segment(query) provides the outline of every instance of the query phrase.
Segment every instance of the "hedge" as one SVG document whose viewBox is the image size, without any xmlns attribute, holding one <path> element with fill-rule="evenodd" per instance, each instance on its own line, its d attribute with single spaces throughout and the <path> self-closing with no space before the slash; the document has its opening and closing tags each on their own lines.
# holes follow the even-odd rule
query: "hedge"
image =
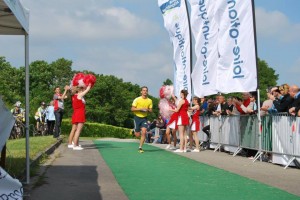
<svg viewBox="0 0 300 200">
<path fill-rule="evenodd" d="M 132 133 L 132 129 L 125 128 L 109 125 L 97 123 L 92 123 L 86 122 L 80 135 L 82 137 L 103 137 L 124 138 L 133 138 L 134 136 Z M 72 127 L 71 120 L 69 119 L 64 119 L 62 123 L 61 130 L 63 134 L 69 135 L 70 132 Z"/>
</svg>

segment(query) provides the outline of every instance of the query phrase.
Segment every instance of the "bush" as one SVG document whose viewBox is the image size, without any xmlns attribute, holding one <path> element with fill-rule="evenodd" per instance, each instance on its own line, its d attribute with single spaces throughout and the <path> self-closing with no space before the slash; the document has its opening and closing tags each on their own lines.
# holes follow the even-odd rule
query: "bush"
<svg viewBox="0 0 300 200">
<path fill-rule="evenodd" d="M 124 138 L 133 138 L 132 132 L 132 129 L 125 128 L 112 126 L 113 125 L 109 125 L 97 123 L 92 123 L 86 122 L 84 126 L 80 136 L 83 137 L 103 137 Z M 65 119 L 67 120 L 63 120 L 61 128 L 63 134 L 67 134 L 68 135 L 70 133 L 72 126 L 70 119 Z"/>
</svg>

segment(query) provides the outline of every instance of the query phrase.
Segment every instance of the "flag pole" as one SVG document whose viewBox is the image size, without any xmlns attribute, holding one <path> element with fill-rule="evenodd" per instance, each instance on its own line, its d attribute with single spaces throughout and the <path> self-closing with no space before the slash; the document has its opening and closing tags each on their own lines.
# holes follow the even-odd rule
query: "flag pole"
<svg viewBox="0 0 300 200">
<path fill-rule="evenodd" d="M 260 102 L 260 94 L 259 85 L 258 68 L 258 60 L 257 47 L 257 43 L 256 26 L 255 8 L 255 5 L 254 0 L 251 0 L 252 6 L 252 10 L 253 28 L 254 39 L 255 51 L 256 65 L 257 83 L 257 110 L 258 126 L 259 133 L 258 138 L 259 136 L 259 150 L 254 159 L 253 162 L 259 158 L 260 158 L 260 161 L 262 161 L 262 157 L 261 156 L 263 152 L 262 151 L 262 125 L 260 107 L 261 107 Z"/>
<path fill-rule="evenodd" d="M 191 92 L 192 93 L 191 96 L 192 99 L 193 90 L 193 86 L 191 78 L 192 71 L 193 61 L 192 63 L 193 59 L 192 52 L 193 52 L 192 43 L 192 37 L 191 26 L 189 12 L 187 4 L 187 0 L 185 0 L 185 3 L 187 18 L 189 30 L 189 35 L 190 51 L 190 76 Z M 191 103 L 192 105 L 192 101 L 190 101 Z"/>
</svg>

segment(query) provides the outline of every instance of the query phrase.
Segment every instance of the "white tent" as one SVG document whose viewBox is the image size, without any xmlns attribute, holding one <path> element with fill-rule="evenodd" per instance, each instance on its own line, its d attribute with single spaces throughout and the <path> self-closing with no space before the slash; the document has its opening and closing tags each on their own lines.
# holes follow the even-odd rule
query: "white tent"
<svg viewBox="0 0 300 200">
<path fill-rule="evenodd" d="M 24 45 L 25 47 L 25 54 L 24 58 L 25 64 L 25 96 L 26 98 L 25 103 L 26 107 L 26 111 L 29 111 L 29 11 L 23 7 L 19 0 L 0 0 L 0 35 L 24 35 L 25 39 Z M 29 112 L 26 112 L 25 116 L 26 124 L 26 182 L 29 183 L 29 125 Z"/>
</svg>

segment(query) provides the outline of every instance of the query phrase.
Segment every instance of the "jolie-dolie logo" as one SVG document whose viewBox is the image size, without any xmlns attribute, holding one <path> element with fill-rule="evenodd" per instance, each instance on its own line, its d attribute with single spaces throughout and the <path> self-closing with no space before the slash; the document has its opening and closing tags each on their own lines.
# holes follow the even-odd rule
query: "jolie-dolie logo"
<svg viewBox="0 0 300 200">
<path fill-rule="evenodd" d="M 167 12 L 172 10 L 173 9 L 177 7 L 180 7 L 181 5 L 181 0 L 170 0 L 166 2 L 161 5 L 160 8 L 163 15 Z"/>
</svg>

